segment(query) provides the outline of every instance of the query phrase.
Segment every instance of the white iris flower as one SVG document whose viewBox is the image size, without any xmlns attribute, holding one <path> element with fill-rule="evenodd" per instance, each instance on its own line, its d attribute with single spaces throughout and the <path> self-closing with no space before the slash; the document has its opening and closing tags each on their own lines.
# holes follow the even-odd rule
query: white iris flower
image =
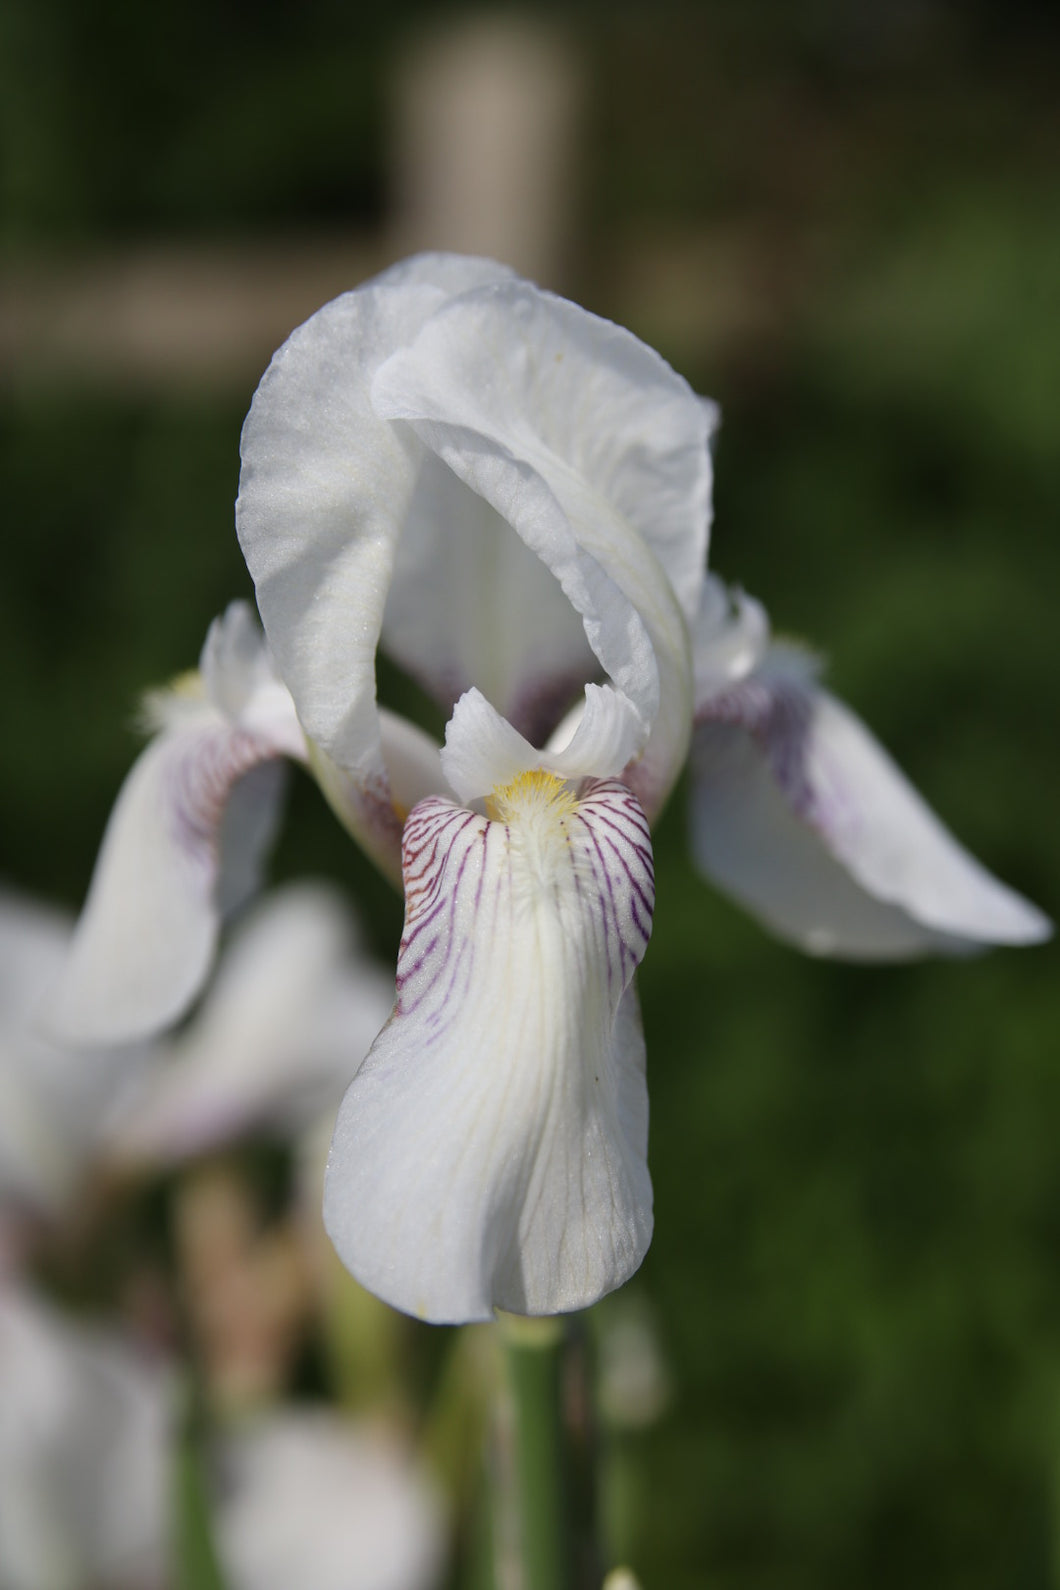
<svg viewBox="0 0 1060 1590">
<path fill-rule="evenodd" d="M 326 307 L 287 342 L 261 383 L 245 427 L 237 522 L 276 663 L 292 693 L 324 785 L 354 834 L 405 884 L 406 912 L 394 1012 L 348 1091 L 337 1125 L 325 1193 L 325 1221 L 341 1256 L 362 1282 L 399 1307 L 435 1320 L 488 1319 L 494 1307 L 543 1314 L 583 1307 L 626 1279 L 640 1263 L 652 1234 L 643 1040 L 631 980 L 648 942 L 654 900 L 649 826 L 685 759 L 692 723 L 693 683 L 689 628 L 697 608 L 709 525 L 711 412 L 659 358 L 630 335 L 481 261 L 434 256 L 414 260 Z M 380 644 L 453 710 L 442 751 L 376 708 L 375 657 Z"/>
<path fill-rule="evenodd" d="M 117 1590 L 139 1590 L 162 1583 L 169 1548 L 167 1518 L 173 1389 L 167 1368 L 142 1357 L 117 1333 L 65 1320 L 0 1265 L 0 1565 L 4 1590 L 82 1590 L 85 1585 L 108 1585 Z"/>
<path fill-rule="evenodd" d="M 230 821 L 221 814 L 248 767 L 282 754 L 306 759 L 347 828 L 406 893 L 395 1008 L 349 1088 L 338 1119 L 325 1192 L 325 1221 L 341 1256 L 358 1279 L 394 1305 L 437 1322 L 487 1318 L 495 1308 L 545 1315 L 584 1306 L 625 1281 L 641 1261 L 652 1233 L 643 1045 L 633 978 L 649 939 L 654 901 L 649 829 L 694 744 L 696 853 L 704 869 L 781 931 L 814 951 L 867 956 L 1035 939 L 1048 931 L 1044 918 L 985 874 L 947 835 L 853 717 L 817 687 L 805 665 L 768 646 L 768 622 L 756 603 L 736 604 L 705 574 L 715 410 L 634 336 L 481 260 L 434 254 L 410 260 L 328 305 L 291 336 L 265 373 L 245 425 L 237 525 L 268 639 L 251 688 L 227 694 L 202 669 L 223 771 L 199 798 L 203 757 L 174 747 L 182 725 L 166 716 L 143 809 L 169 807 L 165 843 L 180 847 L 181 958 L 166 998 L 148 978 L 154 1011 L 186 1001 L 213 944 Z M 382 648 L 450 712 L 444 746 L 376 703 L 376 655 Z M 121 935 L 90 928 L 109 915 L 90 898 L 82 954 L 99 985 Z M 174 812 L 209 814 L 212 845 L 188 846 L 189 824 Z M 140 837 L 159 844 L 157 815 L 139 820 Z M 143 927 L 124 953 L 144 958 Z"/>
<path fill-rule="evenodd" d="M 314 1590 L 433 1590 L 444 1574 L 445 1541 L 441 1502 L 428 1480 L 381 1428 L 354 1423 L 291 1404 L 249 1420 L 219 1441 L 215 1461 L 221 1483 L 216 1525 L 219 1554 L 230 1590 L 287 1590 L 296 1585 L 311 1585 Z"/>
</svg>

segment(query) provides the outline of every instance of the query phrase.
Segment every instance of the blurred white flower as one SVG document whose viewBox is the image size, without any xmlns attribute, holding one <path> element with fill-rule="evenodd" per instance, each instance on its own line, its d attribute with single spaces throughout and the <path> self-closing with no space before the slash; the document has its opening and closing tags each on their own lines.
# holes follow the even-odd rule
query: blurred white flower
<svg viewBox="0 0 1060 1590">
<path fill-rule="evenodd" d="M 109 1124 L 106 1147 L 115 1159 L 172 1164 L 258 1129 L 291 1139 L 314 1127 L 322 1116 L 333 1115 L 351 1076 L 389 1012 L 393 1000 L 388 977 L 370 961 L 359 941 L 351 915 L 338 892 L 323 884 L 295 884 L 272 892 L 241 921 L 222 957 L 217 977 L 188 1026 L 160 1050 L 159 1062 L 139 1074 L 136 1088 L 125 1093 Z"/>
<path fill-rule="evenodd" d="M 48 997 L 68 957 L 74 922 L 64 914 L 10 891 L 0 891 L 0 1206 L 25 1206 L 36 1212 L 54 1215 L 65 1205 L 100 1144 L 111 1105 L 148 1060 L 143 1048 L 125 1047 L 87 1051 L 54 1041 L 45 1032 Z"/>
<path fill-rule="evenodd" d="M 445 1537 L 440 1500 L 422 1472 L 375 1428 L 349 1424 L 328 1413 L 288 1409 L 262 1416 L 226 1437 L 219 1451 L 219 1501 L 216 1513 L 217 1545 L 230 1590 L 404 1590 L 430 1590 L 439 1583 L 444 1565 Z"/>
<path fill-rule="evenodd" d="M 160 1590 L 170 1582 L 176 1422 L 174 1382 L 167 1368 L 143 1357 L 119 1333 L 65 1319 L 11 1278 L 0 1280 L 0 1582 L 6 1590 L 82 1590 L 104 1584 L 111 1590 Z M 425 1474 L 381 1427 L 352 1425 L 328 1412 L 278 1406 L 217 1434 L 206 1467 L 212 1530 L 230 1590 L 432 1590 L 440 1581 L 447 1551 L 443 1505 Z"/>
<path fill-rule="evenodd" d="M 640 1582 L 630 1568 L 621 1567 L 611 1570 L 606 1576 L 601 1590 L 640 1590 Z"/>
<path fill-rule="evenodd" d="M 140 1357 L 123 1337 L 67 1321 L 10 1279 L 0 1279 L 0 1581 L 6 1590 L 85 1590 L 86 1586 L 106 1585 L 114 1590 L 160 1590 L 169 1547 L 168 1523 L 171 1386 L 165 1369 Z"/>
</svg>

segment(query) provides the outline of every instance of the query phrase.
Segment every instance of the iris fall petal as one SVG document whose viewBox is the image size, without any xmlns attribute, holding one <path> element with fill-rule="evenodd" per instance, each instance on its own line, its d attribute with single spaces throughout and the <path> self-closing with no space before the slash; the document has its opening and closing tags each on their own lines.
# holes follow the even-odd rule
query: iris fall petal
<svg viewBox="0 0 1060 1590">
<path fill-rule="evenodd" d="M 800 654 L 775 645 L 757 669 L 701 703 L 693 744 L 693 846 L 700 869 L 778 932 L 811 952 L 855 959 L 897 958 L 937 951 L 957 953 L 988 945 L 1032 943 L 1049 935 L 1050 923 L 1037 909 L 986 871 L 952 836 L 857 717 L 816 683 L 813 666 Z"/>
<path fill-rule="evenodd" d="M 533 770 L 492 796 L 493 820 L 432 797 L 416 808 L 404 829 L 406 922 L 399 959 L 396 1008 L 347 1092 L 336 1127 L 325 1190 L 325 1223 L 344 1263 L 361 1282 L 395 1306 L 434 1321 L 488 1319 L 495 1307 L 531 1314 L 564 1312 L 590 1303 L 625 1280 L 638 1267 L 651 1235 L 651 1193 L 646 1161 L 647 1113 L 643 1040 L 630 981 L 647 945 L 653 902 L 651 850 L 644 814 L 626 786 L 609 781 L 592 784 L 579 799 L 559 778 Z"/>
<path fill-rule="evenodd" d="M 268 668 L 260 631 L 256 632 L 257 656 L 247 656 L 247 609 L 235 603 L 208 637 L 199 674 L 153 702 L 162 730 L 139 756 L 121 789 L 106 830 L 87 899 L 47 1024 L 55 1035 L 88 1044 L 124 1042 L 146 1036 L 179 1018 L 201 986 L 213 959 L 221 917 L 256 887 L 262 855 L 274 832 L 282 786 L 282 757 L 305 760 L 305 744 L 291 698 Z"/>
</svg>

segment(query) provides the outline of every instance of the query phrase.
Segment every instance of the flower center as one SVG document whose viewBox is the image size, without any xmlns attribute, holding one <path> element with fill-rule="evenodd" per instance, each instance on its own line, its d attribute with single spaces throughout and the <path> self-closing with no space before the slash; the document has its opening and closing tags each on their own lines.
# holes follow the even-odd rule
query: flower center
<svg viewBox="0 0 1060 1590">
<path fill-rule="evenodd" d="M 486 815 L 492 820 L 508 824 L 559 823 L 576 809 L 578 802 L 568 783 L 554 774 L 541 769 L 534 769 L 519 774 L 510 783 L 496 786 L 486 800 Z"/>
</svg>

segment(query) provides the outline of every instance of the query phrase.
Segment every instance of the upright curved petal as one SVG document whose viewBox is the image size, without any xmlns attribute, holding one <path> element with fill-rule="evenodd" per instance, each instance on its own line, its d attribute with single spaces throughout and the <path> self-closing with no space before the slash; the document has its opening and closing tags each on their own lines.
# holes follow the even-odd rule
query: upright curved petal
<svg viewBox="0 0 1060 1590">
<path fill-rule="evenodd" d="M 707 699 L 700 707 L 693 743 L 692 831 L 695 856 L 702 871 L 781 934 L 813 953 L 858 959 L 897 958 L 933 951 L 956 953 L 991 944 L 1031 944 L 1049 935 L 1050 923 L 1036 908 L 990 875 L 951 835 L 856 716 L 818 685 L 807 657 L 775 646 L 758 669 Z"/>
<path fill-rule="evenodd" d="M 662 803 L 687 749 L 692 707 L 688 623 L 696 611 L 710 515 L 709 435 L 714 415 L 659 358 L 626 332 L 511 277 L 491 262 L 428 255 L 329 304 L 287 340 L 260 385 L 245 426 L 237 525 L 273 651 L 309 735 L 318 747 L 344 820 L 386 870 L 397 870 L 401 825 L 376 710 L 374 656 L 380 642 L 448 704 L 473 684 L 530 739 L 541 741 L 600 663 L 653 731 L 631 776 L 653 811 Z"/>
<path fill-rule="evenodd" d="M 626 786 L 610 781 L 593 784 L 580 799 L 548 773 L 530 771 L 491 796 L 492 821 L 433 797 L 418 805 L 405 826 L 406 922 L 399 959 L 396 1008 L 347 1092 L 336 1127 L 325 1189 L 325 1224 L 344 1263 L 363 1284 L 396 1307 L 437 1322 L 488 1319 L 494 1308 L 546 1315 L 586 1306 L 627 1279 L 641 1261 L 651 1234 L 651 1192 L 646 1163 L 647 1111 L 643 1041 L 630 980 L 646 948 L 654 899 L 650 843 L 644 814 Z"/>
<path fill-rule="evenodd" d="M 396 867 L 400 852 L 401 817 L 394 812 L 376 712 L 375 660 L 397 541 L 418 478 L 422 449 L 375 414 L 368 393 L 377 366 L 449 295 L 507 274 L 493 262 L 440 255 L 416 257 L 327 305 L 291 335 L 274 357 L 257 390 L 241 436 L 242 465 L 235 519 L 240 542 L 256 587 L 258 605 L 280 673 L 293 694 L 307 733 L 352 780 L 345 797 L 359 807 L 351 823 L 365 847 L 386 866 Z"/>
<path fill-rule="evenodd" d="M 653 810 L 661 805 L 686 752 L 692 704 L 688 625 L 697 610 L 710 513 L 709 414 L 664 361 L 627 332 L 524 283 L 503 282 L 444 303 L 378 370 L 371 392 L 377 413 L 407 423 L 429 450 L 494 510 L 550 569 L 583 622 L 589 644 L 612 680 L 636 705 L 653 731 L 641 763 L 639 786 Z"/>
<path fill-rule="evenodd" d="M 473 684 L 526 737 L 537 744 L 599 666 L 588 643 L 582 622 L 553 573 L 492 507 L 435 455 L 425 456 L 399 540 L 382 629 L 382 648 L 447 708 Z"/>
</svg>

